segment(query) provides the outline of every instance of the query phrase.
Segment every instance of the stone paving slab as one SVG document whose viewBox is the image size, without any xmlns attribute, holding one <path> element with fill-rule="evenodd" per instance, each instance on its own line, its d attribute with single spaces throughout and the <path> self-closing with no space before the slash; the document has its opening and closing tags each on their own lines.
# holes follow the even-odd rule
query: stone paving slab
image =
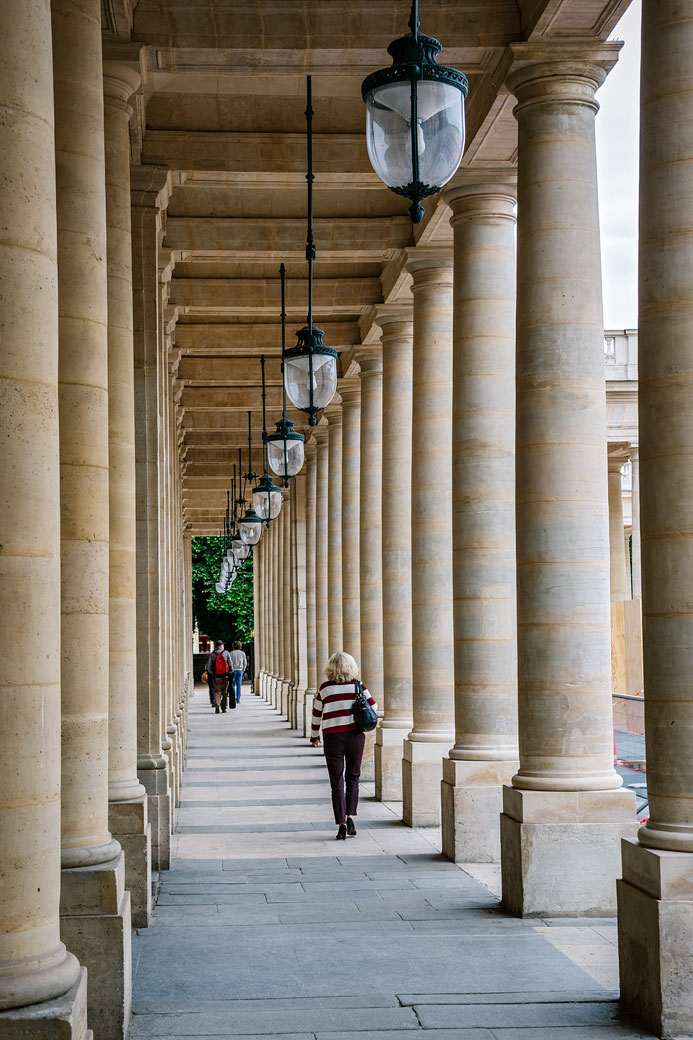
<svg viewBox="0 0 693 1040">
<path fill-rule="evenodd" d="M 418 831 L 402 826 L 399 806 L 375 802 L 372 785 L 363 784 L 357 838 L 335 844 L 324 759 L 288 729 L 276 712 L 254 697 L 243 698 L 231 727 L 222 731 L 203 690 L 191 701 L 191 766 L 184 776 L 179 824 L 172 843 L 173 869 L 160 876 L 160 896 L 151 927 L 133 936 L 134 992 L 131 1040 L 221 1040 L 392 1040 L 427 1033 L 436 1040 L 623 1040 L 648 1036 L 614 1020 L 615 924 L 610 919 L 523 921 L 504 915 L 486 882 L 493 872 L 470 864 L 469 873 L 440 856 L 439 831 Z"/>
</svg>

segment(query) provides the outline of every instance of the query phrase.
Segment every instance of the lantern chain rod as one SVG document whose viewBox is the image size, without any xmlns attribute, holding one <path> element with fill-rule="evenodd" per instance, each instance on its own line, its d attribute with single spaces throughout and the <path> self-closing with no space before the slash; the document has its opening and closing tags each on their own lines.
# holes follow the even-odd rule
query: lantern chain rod
<svg viewBox="0 0 693 1040">
<path fill-rule="evenodd" d="M 305 112 L 307 124 L 307 172 L 306 176 L 308 199 L 308 223 L 306 249 L 306 257 L 309 266 L 308 307 L 307 325 L 310 330 L 313 326 L 312 316 L 313 306 L 313 265 L 316 253 L 313 224 L 313 183 L 314 179 L 312 161 L 312 120 L 314 113 L 312 107 L 312 77 L 307 75 L 307 106 Z"/>
<path fill-rule="evenodd" d="M 410 18 L 408 24 L 414 40 L 418 40 L 418 31 L 420 23 L 418 16 L 418 0 L 413 0 L 411 8 Z"/>
</svg>

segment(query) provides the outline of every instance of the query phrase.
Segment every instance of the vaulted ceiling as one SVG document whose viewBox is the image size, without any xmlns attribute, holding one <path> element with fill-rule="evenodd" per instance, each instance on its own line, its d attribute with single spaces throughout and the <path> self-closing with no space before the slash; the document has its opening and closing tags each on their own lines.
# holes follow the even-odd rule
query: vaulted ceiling
<svg viewBox="0 0 693 1040">
<path fill-rule="evenodd" d="M 424 222 L 413 228 L 407 216 L 408 202 L 389 192 L 372 171 L 366 151 L 361 83 L 366 74 L 391 63 L 385 49 L 392 39 L 405 33 L 411 4 L 393 0 L 102 0 L 105 54 L 138 62 L 144 77 L 133 126 L 133 162 L 169 168 L 170 193 L 163 244 L 173 263 L 169 298 L 186 516 L 195 534 L 218 532 L 237 448 L 247 444 L 247 409 L 252 409 L 256 443 L 261 426 L 260 354 L 268 357 L 268 418 L 272 425 L 281 415 L 279 263 L 287 267 L 288 345 L 305 320 L 307 301 L 305 250 L 306 208 L 305 76 L 313 75 L 315 206 L 317 251 L 314 320 L 325 332 L 325 342 L 339 350 L 342 375 L 354 373 L 353 346 L 372 336 L 372 317 L 377 304 L 406 304 L 410 290 L 402 268 L 407 247 L 444 247 L 452 242 L 446 208 L 440 197 L 427 202 Z M 508 43 L 526 40 L 606 39 L 631 0 L 420 0 L 421 30 L 444 43 L 440 62 L 460 68 L 468 76 L 467 143 L 462 169 L 477 166 L 508 171 L 517 160 L 513 102 L 504 89 Z M 304 416 L 290 409 L 290 416 L 305 433 Z"/>
</svg>

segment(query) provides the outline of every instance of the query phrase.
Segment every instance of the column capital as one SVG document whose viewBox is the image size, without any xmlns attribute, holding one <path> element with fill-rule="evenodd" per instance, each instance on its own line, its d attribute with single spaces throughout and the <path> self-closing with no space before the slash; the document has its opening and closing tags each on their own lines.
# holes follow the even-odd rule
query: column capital
<svg viewBox="0 0 693 1040">
<path fill-rule="evenodd" d="M 379 311 L 373 316 L 373 324 L 379 328 L 381 333 L 381 337 L 400 334 L 407 331 L 411 336 L 413 328 L 413 309 L 411 305 L 403 307 L 391 308 L 387 310 Z"/>
<path fill-rule="evenodd" d="M 321 447 L 327 444 L 329 429 L 328 423 L 324 422 L 313 429 L 313 436 L 316 446 L 317 447 Z"/>
<path fill-rule="evenodd" d="M 169 167 L 157 165 L 131 165 L 130 171 L 131 181 L 131 201 L 133 206 L 138 206 L 142 208 L 162 210 L 166 209 L 171 190 L 170 173 Z"/>
<path fill-rule="evenodd" d="M 350 378 L 345 380 L 341 380 L 338 385 L 338 391 L 341 397 L 342 406 L 347 405 L 360 400 L 361 392 L 361 385 L 358 375 L 354 378 Z"/>
<path fill-rule="evenodd" d="M 329 424 L 328 428 L 342 425 L 342 399 L 338 390 L 329 405 L 324 409 L 323 413 L 327 419 Z"/>
<path fill-rule="evenodd" d="M 630 459 L 630 446 L 628 442 L 610 442 L 607 446 L 607 459 L 609 472 L 613 472 L 620 471 L 621 467 Z"/>
<path fill-rule="evenodd" d="M 421 285 L 440 284 L 453 284 L 453 269 L 454 265 L 452 248 L 444 250 L 438 249 L 426 249 L 411 247 L 405 250 L 406 257 L 404 267 L 413 277 L 412 293 Z"/>
<path fill-rule="evenodd" d="M 443 191 L 443 199 L 453 212 L 449 223 L 454 226 L 470 218 L 474 219 L 485 218 L 494 220 L 506 219 L 516 223 L 515 208 L 517 200 L 516 178 L 508 174 L 507 180 L 499 178 L 500 171 L 489 171 L 489 178 L 484 177 L 481 170 L 481 176 L 473 176 L 477 171 L 469 170 L 468 174 L 470 179 L 459 182 Z"/>
<path fill-rule="evenodd" d="M 365 344 L 358 345 L 354 349 L 354 353 L 359 365 L 360 369 L 359 375 L 361 380 L 373 374 L 382 374 L 382 345 L 380 341 Z"/>
<path fill-rule="evenodd" d="M 132 64 L 121 61 L 105 60 L 103 64 L 103 75 L 104 97 L 107 102 L 119 102 L 125 105 L 140 86 L 141 78 L 139 71 Z"/>
<path fill-rule="evenodd" d="M 596 43 L 565 41 L 510 43 L 508 50 L 512 63 L 505 84 L 518 101 L 515 113 L 526 106 L 559 101 L 577 104 L 586 104 L 598 110 L 594 95 L 616 63 L 623 42 L 600 42 Z"/>
</svg>

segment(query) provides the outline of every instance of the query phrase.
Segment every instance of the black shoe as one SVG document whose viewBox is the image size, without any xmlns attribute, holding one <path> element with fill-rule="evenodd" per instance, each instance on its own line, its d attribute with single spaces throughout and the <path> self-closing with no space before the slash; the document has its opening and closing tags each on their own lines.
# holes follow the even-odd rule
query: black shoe
<svg viewBox="0 0 693 1040">
<path fill-rule="evenodd" d="M 348 816 L 346 825 L 347 831 L 348 836 L 356 836 L 357 832 L 353 818 L 349 817 Z"/>
<path fill-rule="evenodd" d="M 215 713 L 220 713 L 220 708 L 221 707 L 217 706 L 215 708 Z"/>
<path fill-rule="evenodd" d="M 341 824 L 339 827 L 338 832 L 336 836 L 336 840 L 345 840 L 347 835 L 347 828 L 345 824 Z"/>
</svg>

